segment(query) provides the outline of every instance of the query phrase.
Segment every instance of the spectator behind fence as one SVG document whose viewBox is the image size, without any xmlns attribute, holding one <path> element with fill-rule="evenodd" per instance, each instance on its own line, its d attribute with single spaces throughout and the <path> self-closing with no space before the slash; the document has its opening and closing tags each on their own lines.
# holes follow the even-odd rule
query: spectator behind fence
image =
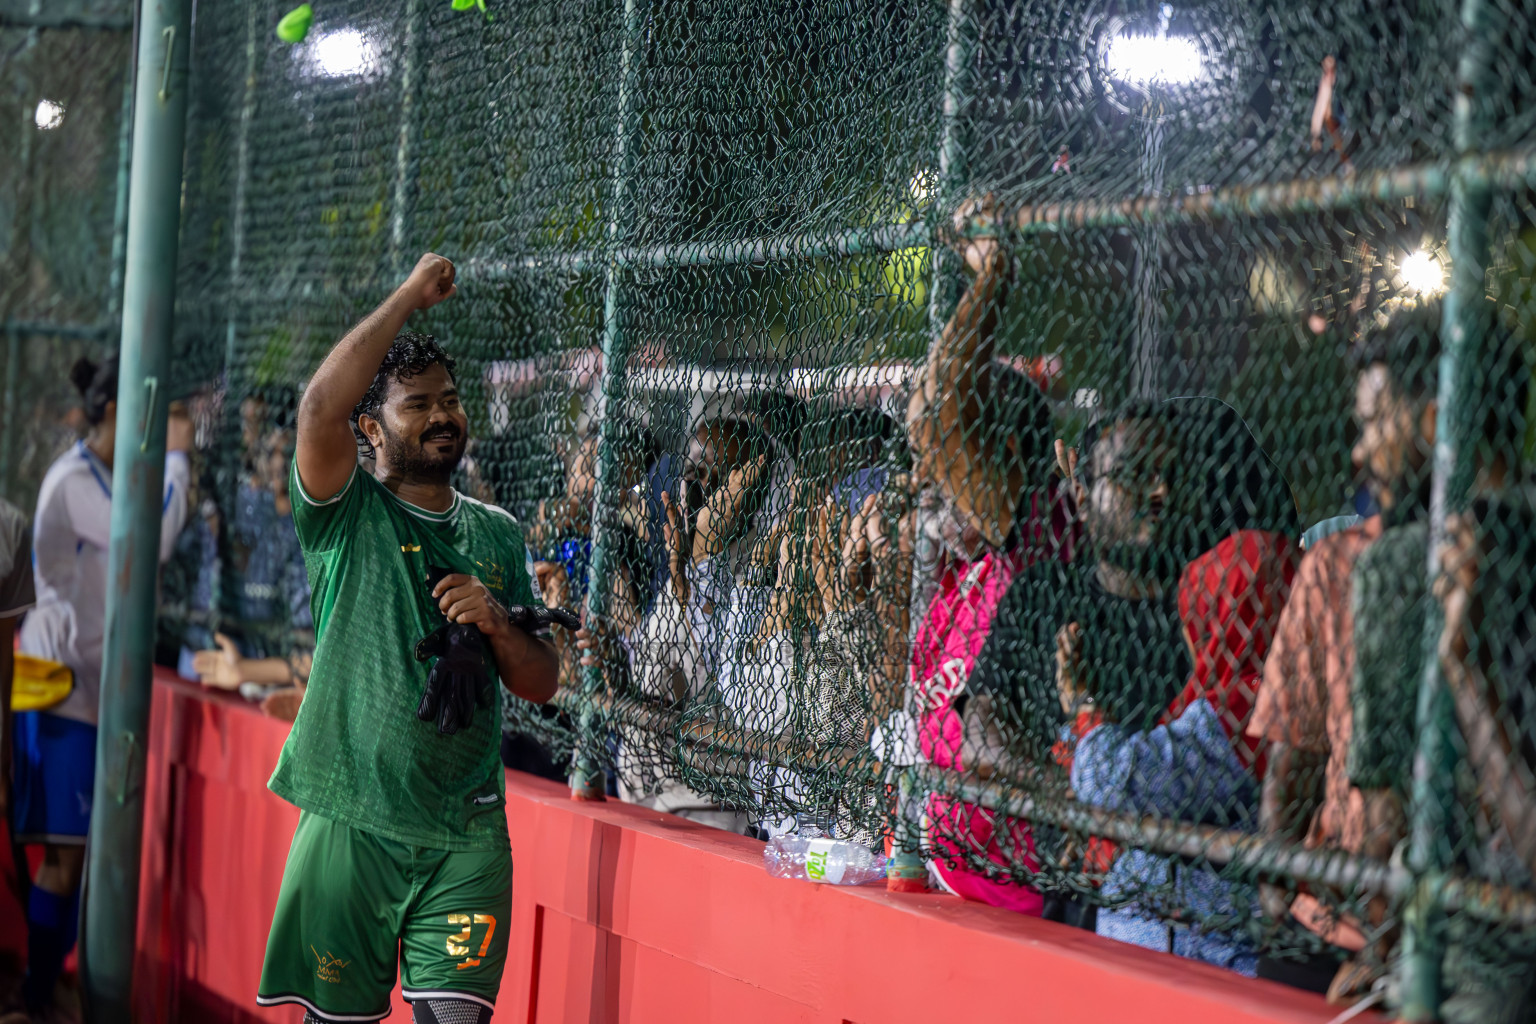
<svg viewBox="0 0 1536 1024">
<path fill-rule="evenodd" d="M 607 608 L 600 621 L 591 620 L 578 632 L 576 645 L 582 667 L 602 666 L 611 690 L 638 702 L 642 715 L 648 705 L 667 714 L 685 711 L 688 698 L 702 693 L 708 681 L 702 669 L 704 661 L 676 596 L 650 593 L 649 546 L 628 529 L 617 529 L 607 540 L 614 557 Z M 618 724 L 617 787 L 621 799 L 732 832 L 742 833 L 749 822 L 746 815 L 688 787 L 677 778 L 669 745 L 658 749 L 653 738 L 657 727 L 637 728 Z M 562 587 L 560 572 L 552 578 Z"/>
<path fill-rule="evenodd" d="M 1361 795 L 1364 828 L 1359 852 L 1385 862 L 1407 833 L 1406 812 L 1417 733 L 1416 714 L 1423 664 L 1420 641 L 1429 592 L 1426 570 L 1429 540 L 1426 503 L 1417 501 L 1395 505 L 1380 537 L 1360 554 L 1352 573 L 1351 610 L 1354 621 L 1354 665 L 1350 697 L 1352 720 L 1347 752 L 1348 781 Z M 1480 426 L 1471 491 L 1475 497 L 1497 494 L 1520 475 L 1530 374 L 1521 345 L 1497 327 L 1492 307 L 1483 307 L 1486 325 L 1480 350 L 1492 357 L 1479 361 L 1488 379 L 1475 390 L 1486 397 L 1488 412 Z M 1362 931 L 1383 937 L 1375 949 L 1363 950 L 1338 976 L 1330 991 L 1336 1002 L 1363 995 L 1387 967 L 1396 938 L 1394 922 L 1386 920 L 1384 901 L 1377 899 L 1367 909 Z M 1434 301 L 1400 313 L 1393 329 L 1412 318 L 1418 331 L 1438 332 L 1441 310 Z M 1457 956 L 1454 984 L 1466 990 L 1451 1007 L 1457 1009 L 1479 989 L 1474 970 L 1464 969 L 1463 949 Z M 1458 812 L 1477 803 L 1476 793 L 1467 793 L 1449 817 L 1454 833 L 1469 834 L 1478 827 L 1473 819 Z M 1523 537 L 1494 537 L 1518 561 Z M 1510 589 L 1508 600 L 1517 607 L 1523 595 L 1519 587 Z"/>
<path fill-rule="evenodd" d="M 1352 697 L 1356 660 L 1356 620 L 1351 607 L 1351 588 L 1358 561 L 1389 527 L 1417 523 L 1428 509 L 1429 457 L 1433 445 L 1440 317 L 1438 304 L 1421 302 L 1398 306 L 1357 338 L 1355 356 L 1358 366 L 1354 414 L 1360 431 L 1351 456 L 1381 512 L 1362 523 L 1319 540 L 1302 561 L 1289 605 L 1281 616 L 1249 733 L 1269 742 L 1260 820 L 1265 834 L 1302 840 L 1312 849 L 1383 853 L 1399 828 L 1368 826 L 1363 794 L 1349 782 L 1348 757 L 1354 726 Z M 1289 900 L 1280 890 L 1265 888 L 1265 910 L 1277 922 L 1289 916 L 1336 947 L 1355 953 L 1368 944 L 1357 916 L 1339 912 L 1325 892 L 1302 893 Z M 1364 981 L 1348 964 L 1336 979 L 1337 956 L 1325 954 L 1299 962 L 1263 961 L 1260 975 L 1321 991 L 1335 981 L 1337 998 Z M 1406 603 L 1382 614 L 1398 617 L 1395 630 L 1408 629 L 1412 636 L 1405 644 L 1399 631 L 1389 656 L 1419 663 L 1421 612 L 1413 613 L 1415 583 L 1401 578 L 1376 599 Z M 1420 538 L 1417 576 L 1422 579 L 1427 556 Z M 1367 586 L 1379 590 L 1379 576 Z"/>
<path fill-rule="evenodd" d="M 1136 703 L 1159 699 L 1154 693 L 1114 687 L 1114 672 L 1134 669 L 1135 650 L 1110 667 L 1083 657 L 1092 634 L 1077 620 L 1057 631 L 1057 683 L 1060 706 L 1068 721 L 1058 756 L 1069 762 L 1072 791 L 1081 802 L 1129 815 L 1150 815 L 1252 831 L 1263 764 L 1256 743 L 1244 734 L 1266 653 L 1299 560 L 1296 513 L 1285 482 L 1234 410 L 1214 400 L 1185 398 L 1121 414 L 1120 423 L 1161 419 L 1176 453 L 1162 469 L 1167 492 L 1165 552 L 1148 551 L 1150 572 L 1118 575 L 1137 559 L 1118 558 L 1096 570 L 1109 604 L 1165 587 L 1155 561 L 1172 554 L 1170 566 L 1204 547 L 1180 572 L 1174 593 L 1191 674 L 1151 729 L 1125 723 L 1144 721 Z M 1254 975 L 1257 953 L 1244 928 L 1257 896 L 1250 887 L 1227 883 L 1212 869 L 1186 865 L 1136 849 L 1117 856 L 1101 888 L 1104 899 L 1118 905 L 1096 914 L 1099 934 Z M 1078 504 L 1089 511 L 1089 539 L 1100 544 L 1108 531 L 1096 523 L 1112 481 L 1095 472 L 1097 494 L 1081 485 Z M 1187 921 L 1171 934 L 1165 916 Z M 1106 452 L 1103 433 L 1088 457 Z"/>
<path fill-rule="evenodd" d="M 757 496 L 759 507 L 767 509 L 760 522 L 771 527 L 789 506 L 788 482 L 794 471 L 793 447 L 773 437 L 796 439 L 804 416 L 804 404 L 786 395 L 753 393 L 717 403 L 697 422 L 683 452 L 664 452 L 648 463 L 641 485 L 643 507 L 625 516 L 649 548 L 653 574 L 652 594 L 660 595 L 666 592 L 670 575 L 670 558 L 665 536 L 667 497 L 679 502 L 691 524 L 704 507 L 707 497 L 725 482 L 724 472 L 752 456 L 762 456 L 767 467 L 763 474 L 767 482 Z M 743 449 L 743 441 L 754 450 Z"/>
<path fill-rule="evenodd" d="M 1072 477 L 1085 537 L 1082 553 L 1065 568 L 1041 562 L 1017 577 L 998 609 L 993 631 L 977 659 L 971 690 L 995 701 L 1012 756 L 1032 764 L 1064 763 L 1095 804 L 1236 821 L 1253 787 L 1250 754 L 1230 742 L 1247 710 L 1244 669 L 1258 640 L 1240 627 L 1270 615 L 1284 599 L 1285 562 L 1299 523 L 1288 485 L 1234 410 L 1214 399 L 1182 398 L 1160 403 L 1136 402 L 1087 429 L 1080 453 L 1061 448 L 1062 468 Z M 1231 784 L 1205 808 L 1185 807 L 1179 794 L 1184 762 L 1205 757 L 1230 773 Z M 1149 933 L 1146 906 L 1104 916 L 1101 934 L 1168 950 L 1167 928 Z M 1225 940 L 1185 933 L 1176 938 L 1173 951 L 1225 963 L 1234 955 Z M 1111 890 L 1125 898 L 1138 888 L 1137 872 L 1167 870 L 1158 860 L 1137 855 L 1108 880 Z M 1102 869 L 1114 850 L 1098 840 L 1088 844 L 1089 868 Z M 1061 916 L 1088 926 L 1091 915 L 1063 906 Z M 1073 743 L 1089 738 L 1082 767 L 1075 764 Z M 1217 888 L 1200 895 L 1214 903 L 1230 898 Z M 1066 744 L 1052 749 L 1062 727 Z"/>
<path fill-rule="evenodd" d="M 1065 495 L 1051 476 L 1049 407 L 1035 382 L 993 359 L 995 334 L 1013 272 L 996 239 L 961 240 L 960 251 L 976 278 L 928 356 L 908 405 L 907 422 L 918 484 L 936 491 L 938 529 L 945 552 L 938 587 L 927 600 L 924 618 L 913 639 L 905 712 L 887 717 L 874 746 L 883 763 L 908 764 L 919 757 L 942 768 L 968 772 L 996 764 L 1001 748 L 989 697 L 972 686 L 974 669 L 998 604 L 1017 573 L 1039 559 L 1070 559 L 1074 533 Z M 1028 824 L 1016 821 L 1001 826 L 992 811 L 934 793 L 918 808 L 902 808 L 905 816 L 923 815 L 929 824 L 925 847 L 934 854 L 928 867 L 946 889 L 961 896 L 1024 913 L 1040 914 L 1044 902 L 1039 893 L 1008 878 L 1015 867 L 1038 868 Z M 916 546 L 914 517 L 906 520 L 896 549 Z M 885 622 L 894 645 L 905 638 L 905 620 Z M 956 212 L 957 227 L 984 204 L 970 202 Z M 918 749 L 908 749 L 914 732 Z"/>
<path fill-rule="evenodd" d="M 74 688 L 61 702 L 44 710 L 17 714 L 14 723 L 14 834 L 19 841 L 44 844 L 44 858 L 36 873 L 27 912 L 29 930 L 28 971 L 23 993 L 28 1009 L 39 1015 L 52 1000 L 55 982 L 75 938 L 79 887 L 94 787 L 97 718 L 107 602 L 112 468 L 116 430 L 118 368 L 115 356 L 99 366 L 86 359 L 77 360 L 69 377 L 80 394 L 90 433 L 53 463 L 41 484 L 34 524 L 34 563 L 38 601 L 21 628 L 19 651 L 70 672 Z M 190 473 L 187 453 L 193 442 L 193 424 L 178 404 L 169 415 L 159 558 L 167 561 L 186 518 Z"/>
<path fill-rule="evenodd" d="M 529 530 L 529 545 L 536 555 L 536 561 L 558 563 L 563 567 L 575 599 L 584 600 L 591 555 L 591 537 L 596 483 L 599 437 L 593 433 L 569 445 L 564 457 L 565 473 L 563 494 L 540 501 Z"/>
<path fill-rule="evenodd" d="M 648 526 L 651 535 L 662 540 L 661 547 L 646 546 L 647 554 L 662 552 L 660 583 L 630 589 L 650 596 L 650 608 L 642 607 L 630 635 L 632 694 L 672 709 L 710 693 L 716 664 L 709 642 L 713 617 L 729 607 L 734 558 L 760 540 L 752 529 L 760 501 L 770 445 L 752 421 L 719 418 L 701 423 L 692 434 L 686 460 L 664 455 L 645 475 L 651 487 L 660 486 L 682 465 L 671 485 L 682 494 L 662 490 L 658 499 L 664 525 Z M 620 798 L 739 833 L 746 828 L 747 817 L 684 785 L 646 745 L 643 733 L 621 730 L 616 763 Z M 589 624 L 581 642 L 606 666 L 612 662 L 615 624 L 607 620 Z"/>
<path fill-rule="evenodd" d="M 240 691 L 253 699 L 259 699 L 265 711 L 290 722 L 296 714 L 313 659 L 314 633 L 307 573 L 293 520 L 289 484 L 289 468 L 293 437 L 287 429 L 271 429 L 257 435 L 258 451 L 247 459 L 251 474 L 239 485 L 231 533 L 244 555 L 237 608 L 243 643 L 222 632 L 214 635 L 214 646 L 194 654 L 192 668 L 205 685 Z"/>
<path fill-rule="evenodd" d="M 1536 495 L 1528 487 L 1478 500 L 1468 513 L 1447 517 L 1447 541 L 1438 554 L 1443 573 L 1434 588 L 1445 612 L 1438 653 L 1464 743 L 1466 761 L 1475 780 L 1476 843 L 1464 845 L 1479 861 L 1471 866 L 1480 877 L 1528 890 L 1536 876 L 1536 697 Z M 1532 967 L 1536 944 L 1529 932 L 1499 921 L 1480 922 L 1462 915 L 1452 918 L 1445 970 L 1449 996 L 1440 1009 L 1444 1021 L 1507 1024 L 1530 1021 L 1536 1014 Z"/>
<path fill-rule="evenodd" d="M 824 407 L 810 415 L 798 450 L 789 509 L 754 552 L 754 564 L 736 582 L 728 615 L 711 620 L 706 645 L 719 652 L 717 688 L 731 724 L 764 735 L 794 740 L 841 762 L 863 748 L 868 737 L 871 687 L 889 691 L 889 685 L 873 679 L 881 664 L 879 622 L 905 612 L 905 600 L 869 600 L 870 593 L 897 595 L 891 586 L 871 587 L 851 575 L 859 569 L 848 542 L 867 534 L 865 505 L 871 508 L 890 476 L 885 441 L 895 433 L 895 421 L 873 410 L 829 410 Z M 798 769 L 753 762 L 751 773 L 758 800 L 768 807 L 759 829 L 769 837 L 794 830 L 810 819 L 839 837 L 870 845 L 877 843 L 883 812 L 868 793 L 845 793 L 846 768 L 840 765 L 812 767 L 804 756 Z M 796 674 L 797 654 L 804 669 Z"/>
</svg>

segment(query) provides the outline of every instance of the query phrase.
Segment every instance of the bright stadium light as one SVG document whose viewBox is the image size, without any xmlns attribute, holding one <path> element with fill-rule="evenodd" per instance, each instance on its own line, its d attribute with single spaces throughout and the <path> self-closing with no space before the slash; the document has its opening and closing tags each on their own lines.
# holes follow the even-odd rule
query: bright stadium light
<svg viewBox="0 0 1536 1024">
<path fill-rule="evenodd" d="M 1428 252 L 1417 251 L 1404 258 L 1399 265 L 1398 270 L 1405 288 L 1419 294 L 1433 296 L 1442 293 L 1445 289 L 1445 273 L 1438 260 Z"/>
<path fill-rule="evenodd" d="M 34 120 L 36 127 L 40 130 L 52 130 L 61 124 L 65 114 L 65 106 L 61 103 L 46 98 L 39 101 L 34 114 Z"/>
<path fill-rule="evenodd" d="M 1106 53 L 1106 64 L 1112 78 L 1133 86 L 1144 87 L 1155 85 L 1178 86 L 1190 84 L 1203 76 L 1203 57 L 1195 39 L 1177 36 L 1120 34 L 1111 40 Z"/>
<path fill-rule="evenodd" d="M 920 205 L 929 201 L 937 190 L 938 184 L 938 174 L 932 168 L 917 170 L 910 180 L 908 186 L 909 195 L 914 202 Z"/>
<path fill-rule="evenodd" d="M 343 77 L 360 75 L 367 71 L 376 61 L 376 55 L 373 47 L 363 33 L 356 29 L 343 29 L 322 35 L 312 43 L 312 58 L 315 69 L 319 74 L 328 77 Z"/>
</svg>

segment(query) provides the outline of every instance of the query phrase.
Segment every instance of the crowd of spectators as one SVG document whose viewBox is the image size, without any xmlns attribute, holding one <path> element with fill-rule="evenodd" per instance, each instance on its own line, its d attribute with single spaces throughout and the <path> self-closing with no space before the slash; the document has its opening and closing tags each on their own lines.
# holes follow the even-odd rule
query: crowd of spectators
<svg viewBox="0 0 1536 1024">
<path fill-rule="evenodd" d="M 1357 1000 L 1379 983 L 1397 948 L 1396 916 L 1384 901 L 1316 886 L 1253 885 L 1211 863 L 1066 836 L 1060 828 L 1004 815 L 944 790 L 899 794 L 868 779 L 913 763 L 996 780 L 1112 813 L 1228 829 L 1388 861 L 1406 837 L 1423 623 L 1436 606 L 1445 618 L 1440 653 L 1468 758 L 1454 815 L 1466 869 L 1521 886 L 1536 878 L 1536 733 L 1529 729 L 1536 609 L 1530 597 L 1533 507 L 1521 472 L 1529 366 L 1490 308 L 1485 332 L 1502 395 L 1486 424 L 1468 510 L 1452 519 L 1445 549 L 1431 553 L 1428 520 L 1442 310 L 1430 299 L 1387 307 L 1352 335 L 1358 439 L 1352 454 L 1373 514 L 1332 519 L 1304 531 L 1291 486 L 1236 410 L 1212 398 L 1136 399 L 1098 416 L 1077 439 L 1058 438 L 1041 382 L 995 356 L 994 341 L 1014 270 L 995 238 L 960 245 L 973 281 L 917 371 L 904 416 L 827 394 L 804 399 L 760 390 L 716 397 L 676 446 L 623 417 L 562 444 L 563 486 L 535 508 L 525 536 L 545 603 L 589 609 L 583 629 L 557 638 L 566 693 L 599 675 L 606 698 L 630 709 L 605 718 L 610 789 L 622 799 L 761 838 L 811 829 L 870 846 L 888 845 L 892 812 L 920 834 L 932 884 L 966 899 L 1074 924 L 1123 941 Z M 163 543 L 161 660 L 207 686 L 234 690 L 288 721 L 300 711 L 315 636 L 289 492 L 293 399 L 269 394 L 241 400 L 237 478 L 174 431 Z M 80 387 L 91 426 L 35 517 L 38 606 L 21 627 L 21 651 L 72 665 L 76 690 L 51 716 L 88 722 L 101 634 L 80 628 L 78 552 L 91 544 L 104 553 L 113 369 L 90 368 Z M 570 773 L 572 706 L 523 707 L 506 699 L 503 761 L 555 779 Z M 1469 941 L 1448 970 L 1464 1019 L 1510 1019 L 1526 993 L 1491 981 L 1490 959 L 1526 960 L 1534 950 L 1488 951 Z M 64 843 L 46 862 L 34 924 L 59 949 L 79 875 L 78 848 Z M 683 769 L 681 733 L 743 753 L 729 779 Z M 10 630 L 32 597 L 12 575 L 22 544 L 0 552 L 0 623 Z M 36 717 L 5 726 L 8 746 L 38 745 Z M 1310 936 L 1303 953 L 1269 955 L 1279 933 Z M 591 595 L 594 542 L 603 545 L 607 588 Z M 0 507 L 0 536 L 27 539 L 16 512 Z M 1432 559 L 1444 568 L 1438 588 L 1426 583 Z M 496 497 L 473 473 L 462 486 Z"/>
</svg>

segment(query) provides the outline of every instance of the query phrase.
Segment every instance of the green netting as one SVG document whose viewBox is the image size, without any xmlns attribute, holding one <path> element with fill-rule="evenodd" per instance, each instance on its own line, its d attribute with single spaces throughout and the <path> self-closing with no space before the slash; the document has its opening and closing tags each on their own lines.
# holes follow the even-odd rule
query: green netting
<svg viewBox="0 0 1536 1024">
<path fill-rule="evenodd" d="M 1536 753 L 1526 732 L 1532 614 L 1526 476 L 1536 241 L 1532 7 L 1526 3 L 1034 2 L 494 2 L 485 15 L 417 0 L 394 6 L 325 0 L 303 44 L 273 37 L 284 3 L 206 4 L 197 11 L 178 297 L 175 384 L 200 418 L 203 509 L 169 573 L 166 657 L 230 636 L 246 655 L 301 659 L 312 639 L 282 528 L 282 477 L 298 395 L 326 349 L 432 249 L 457 263 L 459 296 L 418 319 L 456 355 L 474 437 L 459 485 L 524 521 L 548 598 L 585 606 L 597 641 L 591 668 L 563 637 L 562 693 L 548 708 L 510 702 L 505 723 L 518 763 L 587 781 L 601 772 L 625 798 L 758 836 L 813 827 L 894 852 L 893 873 L 1247 972 L 1315 981 L 1459 1020 L 1522 1019 L 1530 983 Z M 100 177 L 6 258 L 39 263 L 110 237 L 111 182 Z M 3 315 L 102 323 L 100 256 L 84 280 L 53 277 L 1 295 Z M 13 333 L 6 394 L 57 391 L 59 347 Z M 0 98 L 8 124 L 35 107 L 44 73 L 17 62 L 19 105 Z M 76 61 L 101 74 L 109 123 L 124 43 Z M 23 158 L 0 158 L 0 181 L 59 182 Z M 46 451 L 47 438 L 7 401 L 8 435 Z M 111 147 L 67 161 L 72 174 L 112 164 Z M 37 45 L 66 45 L 76 30 L 45 30 Z M 57 137 L 23 125 L 33 153 Z"/>
<path fill-rule="evenodd" d="M 74 396 L 67 379 L 68 366 L 80 354 L 97 355 L 116 334 L 116 291 L 121 285 L 120 265 L 113 260 L 116 189 L 121 155 L 128 39 L 113 11 L 82 12 L 110 27 L 100 29 L 38 29 L 35 18 L 21 18 L 23 5 L 0 5 L 0 126 L 4 155 L 0 160 L 0 343 L 5 344 L 3 408 L 8 439 L 0 453 L 0 490 L 22 507 L 30 507 L 47 466 L 72 437 L 66 421 Z"/>
</svg>

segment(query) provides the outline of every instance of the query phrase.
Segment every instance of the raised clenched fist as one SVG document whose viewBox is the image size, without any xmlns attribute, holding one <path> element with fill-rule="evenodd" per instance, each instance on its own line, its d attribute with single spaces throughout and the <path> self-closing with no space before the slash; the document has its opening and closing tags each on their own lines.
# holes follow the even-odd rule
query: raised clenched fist
<svg viewBox="0 0 1536 1024">
<path fill-rule="evenodd" d="M 456 293 L 455 268 L 451 261 L 434 253 L 426 253 L 420 258 L 403 286 L 413 299 L 418 310 L 425 310 Z"/>
</svg>

